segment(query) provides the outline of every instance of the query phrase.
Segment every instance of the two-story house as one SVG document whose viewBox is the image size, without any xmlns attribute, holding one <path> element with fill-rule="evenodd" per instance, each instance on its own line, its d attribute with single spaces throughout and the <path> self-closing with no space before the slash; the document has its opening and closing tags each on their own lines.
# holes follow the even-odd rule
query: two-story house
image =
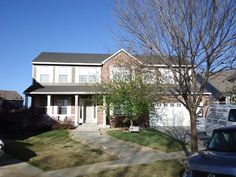
<svg viewBox="0 0 236 177">
<path fill-rule="evenodd" d="M 24 94 L 26 95 L 26 104 L 29 96 L 32 98 L 31 105 L 32 109 L 36 111 L 40 110 L 55 120 L 62 121 L 69 120 L 73 122 L 76 126 L 81 123 L 92 123 L 106 125 L 106 105 L 105 98 L 103 99 L 103 103 L 99 103 L 94 100 L 93 96 L 102 92 L 98 86 L 100 83 L 113 78 L 114 77 L 114 73 L 120 75 L 121 69 L 117 64 L 124 62 L 131 61 L 142 63 L 142 62 L 137 56 L 133 56 L 124 50 L 122 49 L 113 54 L 91 54 L 69 53 L 65 53 L 43 52 L 32 61 L 32 75 L 33 81 L 31 86 L 25 90 Z M 183 105 L 177 102 L 171 102 L 173 103 L 157 104 L 157 111 L 161 109 L 165 108 L 165 116 L 159 117 L 151 116 L 151 125 L 176 126 L 189 126 L 189 117 L 188 112 Z M 168 69 L 156 60 L 151 59 L 145 62 L 159 68 L 160 71 L 165 77 Z"/>
</svg>

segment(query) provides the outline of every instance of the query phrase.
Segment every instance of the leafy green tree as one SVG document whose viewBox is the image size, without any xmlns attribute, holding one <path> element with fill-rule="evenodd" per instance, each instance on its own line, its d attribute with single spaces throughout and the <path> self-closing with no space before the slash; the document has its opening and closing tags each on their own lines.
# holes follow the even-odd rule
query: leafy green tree
<svg viewBox="0 0 236 177">
<path fill-rule="evenodd" d="M 111 80 L 106 82 L 101 85 L 106 92 L 106 99 L 107 103 L 111 108 L 113 110 L 113 114 L 121 114 L 125 117 L 124 121 L 130 121 L 130 125 L 137 124 L 137 121 L 143 121 L 148 120 L 149 114 L 154 108 L 154 103 L 162 98 L 158 93 L 163 93 L 164 89 L 161 84 L 159 84 L 152 82 L 147 82 L 148 78 L 149 74 L 144 73 L 139 71 L 141 70 L 127 69 L 130 70 L 129 74 L 123 75 L 119 75 Z"/>
</svg>

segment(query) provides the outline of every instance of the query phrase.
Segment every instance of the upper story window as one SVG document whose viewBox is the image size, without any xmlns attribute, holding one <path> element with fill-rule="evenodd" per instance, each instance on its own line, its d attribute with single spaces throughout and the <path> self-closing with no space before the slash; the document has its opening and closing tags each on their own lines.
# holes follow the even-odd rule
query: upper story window
<svg viewBox="0 0 236 177">
<path fill-rule="evenodd" d="M 67 83 L 71 82 L 71 69 L 73 68 L 66 66 L 59 66 L 61 67 L 56 67 L 55 72 L 56 70 L 56 74 L 55 76 L 56 82 L 61 83 Z"/>
<path fill-rule="evenodd" d="M 132 79 L 133 78 L 134 72 L 129 69 L 125 67 L 121 67 L 113 66 L 114 67 L 110 67 L 110 79 L 113 80 L 128 81 Z"/>
<path fill-rule="evenodd" d="M 49 83 L 49 74 L 40 74 L 40 82 L 43 83 Z"/>
<path fill-rule="evenodd" d="M 160 68 L 159 70 L 161 75 L 160 78 L 161 83 L 166 84 L 174 84 L 175 82 L 173 72 L 169 69 L 164 68 Z"/>
<path fill-rule="evenodd" d="M 67 83 L 68 81 L 68 75 L 61 75 L 60 73 L 59 78 L 59 83 Z"/>
<path fill-rule="evenodd" d="M 150 69 L 146 68 L 148 69 L 143 69 L 142 74 L 142 79 L 144 83 L 150 84 L 154 84 L 155 83 L 157 79 L 155 78 L 157 78 L 156 75 L 155 69 Z"/>
<path fill-rule="evenodd" d="M 53 82 L 53 66 L 37 66 L 36 69 L 36 80 L 41 83 L 49 83 Z"/>
<path fill-rule="evenodd" d="M 76 68 L 76 82 L 83 83 L 100 83 L 101 72 L 101 68 L 99 67 L 80 67 Z"/>
</svg>

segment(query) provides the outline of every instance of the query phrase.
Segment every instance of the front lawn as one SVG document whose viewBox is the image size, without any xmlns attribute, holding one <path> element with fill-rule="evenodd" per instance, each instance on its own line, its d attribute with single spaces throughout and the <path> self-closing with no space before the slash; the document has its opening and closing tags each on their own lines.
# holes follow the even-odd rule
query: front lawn
<svg viewBox="0 0 236 177">
<path fill-rule="evenodd" d="M 52 170 L 76 166 L 98 162 L 112 160 L 117 158 L 110 156 L 106 154 L 102 151 L 98 149 L 94 149 L 80 143 L 71 139 L 67 130 L 55 130 L 53 131 L 49 131 L 29 138 L 24 140 L 10 141 L 7 142 L 5 148 L 6 153 L 10 154 L 14 157 L 27 162 L 31 164 L 44 170 Z"/>
<path fill-rule="evenodd" d="M 138 165 L 126 167 L 122 167 L 111 170 L 103 171 L 99 173 L 85 176 L 83 177 L 176 177 L 181 176 L 184 168 L 183 166 L 183 162 L 180 162 L 176 160 L 169 160 L 167 161 L 160 161 L 149 164 L 142 165 Z"/>
<path fill-rule="evenodd" d="M 154 129 L 145 129 L 143 130 L 142 130 L 138 133 L 133 133 L 125 131 L 125 132 L 121 130 L 112 130 L 107 132 L 110 136 L 115 137 L 115 138 L 130 142 L 145 146 L 161 151 L 166 152 L 170 152 L 179 151 L 183 150 L 180 142 L 177 140 L 173 138 Z"/>
</svg>

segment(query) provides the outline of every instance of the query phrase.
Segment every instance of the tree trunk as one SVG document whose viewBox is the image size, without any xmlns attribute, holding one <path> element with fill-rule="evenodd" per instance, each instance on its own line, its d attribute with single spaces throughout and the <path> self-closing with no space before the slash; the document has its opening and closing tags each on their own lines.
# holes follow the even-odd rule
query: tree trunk
<svg viewBox="0 0 236 177">
<path fill-rule="evenodd" d="M 194 153 L 198 151 L 198 135 L 196 125 L 196 113 L 192 111 L 190 111 L 190 115 L 191 127 L 191 153 Z"/>
</svg>

